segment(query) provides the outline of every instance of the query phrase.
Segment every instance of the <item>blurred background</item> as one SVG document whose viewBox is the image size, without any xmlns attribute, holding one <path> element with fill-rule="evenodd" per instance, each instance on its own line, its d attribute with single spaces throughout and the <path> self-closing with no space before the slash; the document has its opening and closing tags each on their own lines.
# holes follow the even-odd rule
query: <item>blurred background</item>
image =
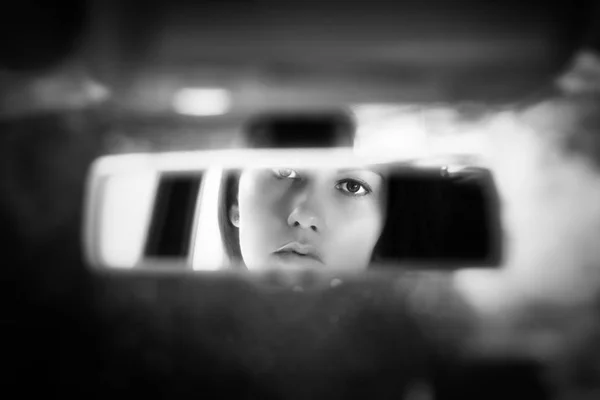
<svg viewBox="0 0 600 400">
<path fill-rule="evenodd" d="M 58 107 L 58 103 L 78 104 L 110 98 L 111 121 L 119 131 L 169 146 L 226 147 L 231 145 L 231 136 L 249 114 L 258 110 L 287 107 L 320 107 L 356 104 L 417 104 L 470 102 L 509 103 L 544 89 L 555 75 L 565 69 L 576 47 L 598 45 L 590 27 L 595 5 L 593 1 L 529 2 L 508 1 L 495 5 L 472 0 L 434 1 L 276 1 L 262 0 L 121 2 L 117 1 L 70 1 L 43 3 L 28 0 L 3 16 L 2 32 L 4 76 L 3 113 L 15 113 L 15 109 Z M 40 76 L 53 76 L 52 83 L 41 80 Z M 31 87 L 29 95 L 23 94 L 23 86 Z"/>
</svg>

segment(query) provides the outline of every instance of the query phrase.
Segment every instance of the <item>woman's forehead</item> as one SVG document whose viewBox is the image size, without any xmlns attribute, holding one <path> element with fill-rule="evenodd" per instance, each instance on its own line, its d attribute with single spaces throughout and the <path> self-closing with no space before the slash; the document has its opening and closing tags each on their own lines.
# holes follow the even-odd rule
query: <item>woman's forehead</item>
<svg viewBox="0 0 600 400">
<path fill-rule="evenodd" d="M 302 167 L 278 167 L 266 168 L 255 168 L 258 170 L 292 170 L 297 172 L 312 173 L 342 174 L 351 173 L 373 173 L 384 176 L 384 168 L 382 167 L 371 166 L 367 167 L 366 166 L 348 167 L 339 168 L 333 167 L 314 167 L 310 166 Z"/>
<path fill-rule="evenodd" d="M 372 174 L 379 175 L 382 179 L 384 176 L 384 168 L 380 167 L 362 167 L 358 168 L 344 168 L 336 169 L 337 174 L 344 174 L 361 173 Z"/>
<path fill-rule="evenodd" d="M 249 172 L 253 175 L 258 173 L 257 177 L 263 173 L 268 172 L 286 170 L 291 170 L 296 172 L 301 175 L 307 176 L 330 177 L 342 177 L 346 176 L 350 177 L 354 176 L 358 177 L 374 179 L 384 179 L 386 175 L 385 168 L 381 167 L 373 166 L 366 167 L 362 166 L 342 168 L 324 167 L 308 167 L 296 168 L 279 167 L 267 168 L 253 168 L 247 169 L 243 172 Z"/>
<path fill-rule="evenodd" d="M 298 169 L 295 171 L 302 172 L 312 174 L 317 174 L 335 176 L 358 176 L 380 178 L 382 179 L 384 176 L 384 172 L 383 168 L 369 167 L 352 167 L 350 168 L 318 168 Z"/>
</svg>

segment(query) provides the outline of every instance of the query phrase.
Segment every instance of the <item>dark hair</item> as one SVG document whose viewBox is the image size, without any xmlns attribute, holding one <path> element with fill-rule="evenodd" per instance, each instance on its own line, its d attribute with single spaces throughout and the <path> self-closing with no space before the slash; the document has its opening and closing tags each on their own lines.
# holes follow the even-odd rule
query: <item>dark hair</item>
<svg viewBox="0 0 600 400">
<path fill-rule="evenodd" d="M 230 211 L 232 207 L 237 204 L 238 191 L 239 187 L 239 180 L 242 172 L 238 170 L 224 170 L 220 185 L 218 202 L 219 206 L 218 213 L 218 220 L 223 247 L 228 258 L 231 264 L 235 266 L 239 266 L 243 265 L 243 260 L 241 254 L 238 229 L 232 223 L 230 217 Z"/>
</svg>

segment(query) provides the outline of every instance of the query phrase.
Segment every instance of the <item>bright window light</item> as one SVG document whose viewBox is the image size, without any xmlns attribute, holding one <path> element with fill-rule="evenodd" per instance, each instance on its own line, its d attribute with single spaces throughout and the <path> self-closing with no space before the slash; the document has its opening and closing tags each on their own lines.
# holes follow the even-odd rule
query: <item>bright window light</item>
<svg viewBox="0 0 600 400">
<path fill-rule="evenodd" d="M 426 108 L 408 105 L 364 104 L 353 107 L 358 123 L 358 128 L 355 143 L 355 151 L 362 156 L 375 155 L 394 155 L 399 158 L 435 161 L 435 159 L 471 155 L 482 155 L 485 151 L 485 136 L 482 131 L 489 128 L 486 121 L 482 120 L 471 121 L 460 117 L 458 111 L 451 108 L 437 107 Z"/>
<path fill-rule="evenodd" d="M 219 203 L 219 193 L 222 171 L 220 170 L 209 170 L 205 175 L 201 197 L 199 204 L 201 205 L 197 224 L 192 265 L 194 270 L 216 270 L 221 268 L 224 263 L 224 250 L 222 245 L 218 219 Z"/>
<path fill-rule="evenodd" d="M 230 110 L 231 104 L 231 96 L 228 90 L 220 88 L 185 88 L 179 90 L 176 94 L 173 101 L 173 106 L 176 112 L 183 115 L 200 116 L 216 116 L 225 114 Z"/>
<path fill-rule="evenodd" d="M 298 149 L 250 149 L 216 150 L 134 154 L 124 154 L 105 156 L 95 162 L 95 173 L 101 176 L 128 173 L 138 173 L 150 171 L 163 172 L 171 171 L 202 170 L 210 168 L 227 168 L 231 169 L 246 168 L 272 168 L 276 167 L 295 168 L 301 168 L 309 165 L 315 168 L 336 168 L 355 167 L 359 165 L 367 165 L 389 161 L 398 161 L 397 155 L 388 158 L 379 154 L 364 157 L 356 154 L 352 149 L 341 148 L 337 149 L 332 148 L 312 149 L 302 148 Z"/>
<path fill-rule="evenodd" d="M 108 178 L 106 183 L 100 216 L 100 257 L 105 264 L 115 268 L 132 268 L 141 260 L 145 238 L 145 233 L 148 227 L 158 177 L 152 172 L 147 173 L 136 173 Z"/>
<path fill-rule="evenodd" d="M 358 127 L 355 143 L 355 150 L 358 154 L 366 156 L 371 155 L 394 155 L 401 158 L 418 158 L 428 156 L 429 145 L 427 133 L 417 115 L 402 115 L 398 116 L 389 116 L 381 120 L 369 121 L 362 124 Z"/>
</svg>

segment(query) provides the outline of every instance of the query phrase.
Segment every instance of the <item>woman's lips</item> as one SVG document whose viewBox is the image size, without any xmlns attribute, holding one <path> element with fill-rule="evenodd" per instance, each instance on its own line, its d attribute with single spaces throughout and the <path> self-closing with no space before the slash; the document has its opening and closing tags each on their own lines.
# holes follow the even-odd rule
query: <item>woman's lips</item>
<svg viewBox="0 0 600 400">
<path fill-rule="evenodd" d="M 299 261 L 305 258 L 316 261 L 320 263 L 324 263 L 323 262 L 315 247 L 311 245 L 298 242 L 290 242 L 281 247 L 274 252 L 275 255 L 286 258 L 297 258 Z"/>
</svg>

